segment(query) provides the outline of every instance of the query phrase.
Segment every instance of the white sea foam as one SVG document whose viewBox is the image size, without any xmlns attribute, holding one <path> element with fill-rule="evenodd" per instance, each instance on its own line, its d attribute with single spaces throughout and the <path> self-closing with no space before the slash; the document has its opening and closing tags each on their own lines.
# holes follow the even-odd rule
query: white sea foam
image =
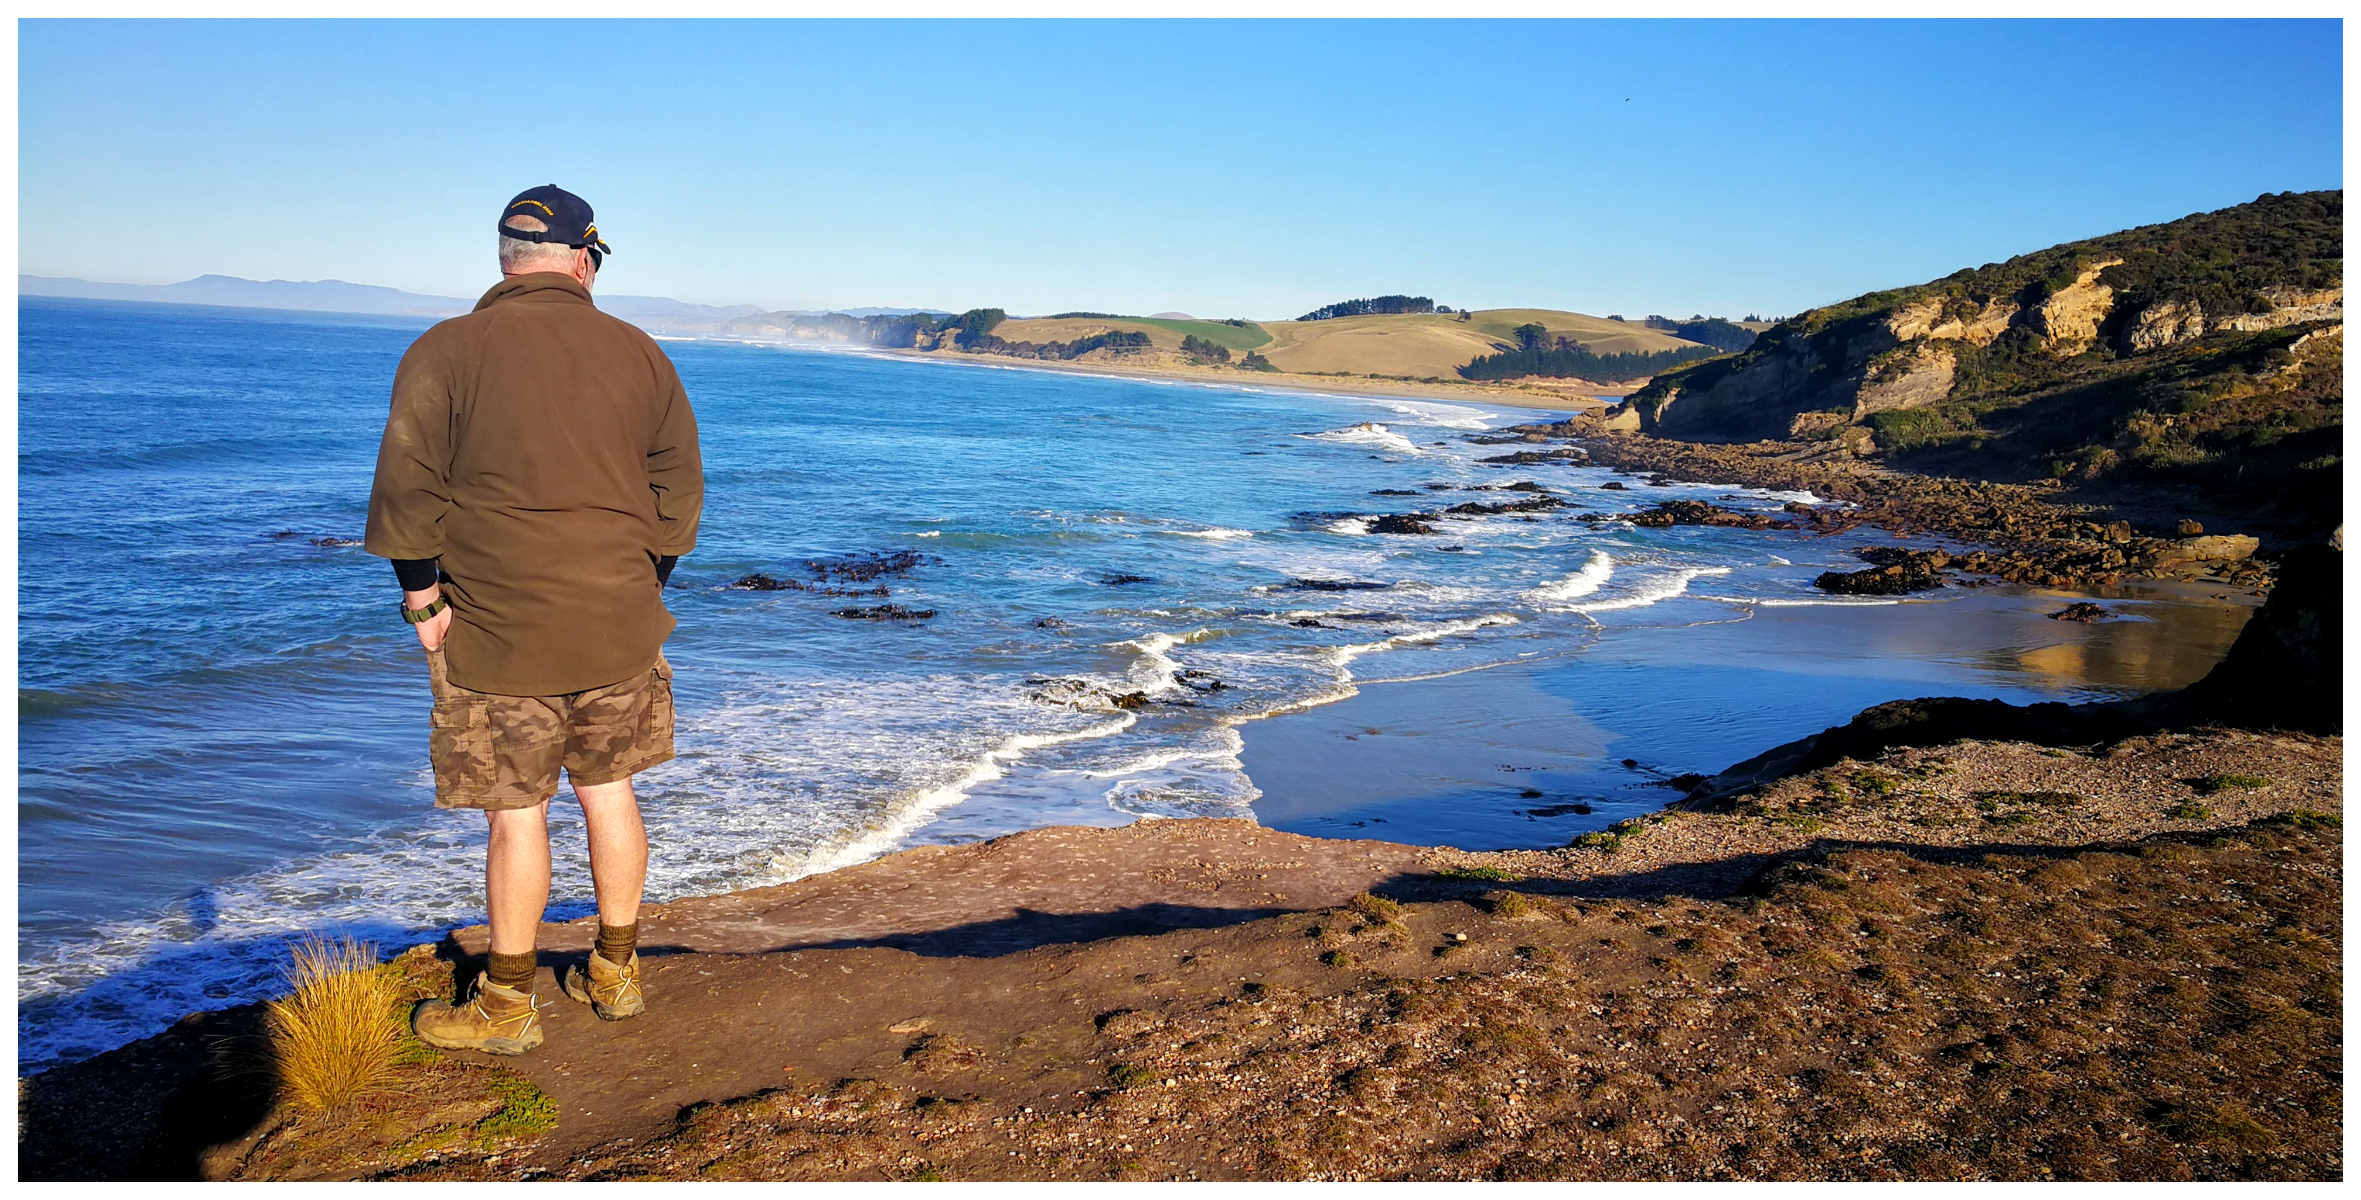
<svg viewBox="0 0 2361 1200">
<path fill-rule="evenodd" d="M 1731 573 L 1728 567 L 1705 567 L 1701 568 L 1681 568 L 1646 580 L 1636 591 L 1621 597 L 1571 607 L 1568 611 L 1586 614 L 1646 607 L 1684 594 L 1692 581 L 1699 577 L 1725 575 Z"/>
<path fill-rule="evenodd" d="M 1373 642 L 1330 647 L 1324 651 L 1324 656 L 1349 679 L 1349 667 L 1356 659 L 1374 652 L 1388 651 L 1408 646 L 1430 644 L 1443 638 L 1470 633 L 1482 628 L 1518 624 L 1518 618 L 1505 612 L 1483 616 L 1442 622 L 1406 633 L 1387 637 Z"/>
<path fill-rule="evenodd" d="M 1180 664 L 1164 652 L 1184 643 L 1189 635 L 1176 635 L 1159 632 L 1115 645 L 1135 649 L 1140 656 L 1127 669 L 1127 682 L 1151 693 L 1166 693 L 1188 690 L 1173 677 L 1181 669 Z"/>
<path fill-rule="evenodd" d="M 1071 742 L 1111 736 L 1132 728 L 1139 718 L 1127 712 L 1108 722 L 1082 730 L 1058 734 L 1020 734 L 1009 737 L 949 781 L 901 799 L 867 827 L 808 850 L 773 855 L 770 864 L 770 882 L 783 883 L 869 861 L 893 849 L 943 811 L 961 802 L 975 786 L 1006 776 L 1006 766 L 1024 758 L 1028 752 Z"/>
<path fill-rule="evenodd" d="M 1215 527 L 1201 530 L 1166 529 L 1157 531 L 1173 535 L 1212 540 L 1226 540 L 1252 538 L 1254 534 L 1248 531 Z"/>
<path fill-rule="evenodd" d="M 1422 424 L 1469 430 L 1486 429 L 1500 414 L 1459 405 L 1422 402 L 1370 397 L 1367 401 L 1410 418 Z"/>
<path fill-rule="evenodd" d="M 1416 455 L 1421 452 L 1408 438 L 1376 422 L 1363 422 L 1343 429 L 1299 436 L 1318 440 L 1375 446 L 1405 454 Z"/>
<path fill-rule="evenodd" d="M 1831 596 L 1824 598 L 1764 598 L 1714 597 L 1736 603 L 1769 607 L 1851 607 L 1888 606 L 1903 603 L 1898 599 L 1892 598 Z"/>
<path fill-rule="evenodd" d="M 1369 533 L 1369 523 L 1367 519 L 1358 517 L 1351 517 L 1337 520 L 1329 523 L 1324 527 L 1328 532 L 1348 536 L 1361 536 Z"/>
<path fill-rule="evenodd" d="M 941 536 L 940 531 L 930 531 L 918 531 L 914 536 L 921 538 L 936 538 Z"/>
<path fill-rule="evenodd" d="M 1613 575 L 1613 560 L 1604 550 L 1594 550 L 1580 571 L 1560 581 L 1534 590 L 1528 594 L 1531 599 L 1546 604 L 1562 603 L 1582 598 L 1599 590 Z"/>
</svg>

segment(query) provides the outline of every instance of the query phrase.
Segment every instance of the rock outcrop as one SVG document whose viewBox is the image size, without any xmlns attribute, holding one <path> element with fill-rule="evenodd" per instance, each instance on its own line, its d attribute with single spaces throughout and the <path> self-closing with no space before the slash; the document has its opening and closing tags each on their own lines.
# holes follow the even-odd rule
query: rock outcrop
<svg viewBox="0 0 2361 1200">
<path fill-rule="evenodd" d="M 1836 594 L 1878 596 L 1898 595 L 1944 587 L 1946 583 L 1941 572 L 1955 560 L 1942 551 L 1915 551 L 1897 547 L 1875 547 L 1861 551 L 1858 556 L 1873 565 L 1869 569 L 1853 572 L 1825 572 L 1815 579 L 1814 587 Z"/>
<path fill-rule="evenodd" d="M 2286 556 L 2267 602 L 2253 614 L 2221 663 L 2202 680 L 2169 699 L 2170 707 L 2191 717 L 2253 728 L 2282 728 L 2318 734 L 2341 734 L 2342 610 L 2342 532 L 2334 542 L 2297 548 Z"/>
<path fill-rule="evenodd" d="M 2220 318 L 2213 322 L 2212 329 L 2221 331 L 2258 332 L 2314 321 L 2342 321 L 2342 288 L 2311 291 L 2280 287 L 2264 288 L 2259 294 L 2273 306 L 2266 312 L 2237 314 Z"/>
<path fill-rule="evenodd" d="M 2089 349 L 2097 340 L 2099 327 L 2112 314 L 2114 289 L 2098 280 L 2106 268 L 2123 264 L 2122 258 L 2112 258 L 2089 265 L 2078 272 L 2073 283 L 2051 294 L 2031 310 L 2027 324 L 2040 338 L 2043 349 L 2059 357 L 2072 357 Z"/>
<path fill-rule="evenodd" d="M 1949 396 L 1956 375 L 1957 357 L 1953 351 L 1924 341 L 1870 363 L 1855 398 L 1852 415 L 1855 421 L 1875 412 L 1912 409 L 1939 403 Z"/>
<path fill-rule="evenodd" d="M 2142 310 L 2127 322 L 2121 335 L 2121 346 L 2128 353 L 2145 353 L 2196 339 L 2206 333 L 2206 319 L 2202 304 L 2197 299 L 2161 301 Z"/>
</svg>

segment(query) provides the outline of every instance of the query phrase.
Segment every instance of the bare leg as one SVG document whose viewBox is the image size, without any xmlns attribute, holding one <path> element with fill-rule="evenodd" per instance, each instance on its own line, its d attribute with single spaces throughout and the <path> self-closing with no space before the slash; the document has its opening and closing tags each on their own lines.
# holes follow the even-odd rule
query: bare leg
<svg viewBox="0 0 2361 1200">
<path fill-rule="evenodd" d="M 486 882 L 492 952 L 504 954 L 523 954 L 535 950 L 538 930 L 550 894 L 551 864 L 546 802 L 526 808 L 489 811 L 490 839 L 487 856 Z"/>
<path fill-rule="evenodd" d="M 574 790 L 585 816 L 592 873 L 601 924 L 612 926 L 636 925 L 644 886 L 648 853 L 643 823 L 630 777 L 612 783 L 591 785 L 574 783 Z"/>
</svg>

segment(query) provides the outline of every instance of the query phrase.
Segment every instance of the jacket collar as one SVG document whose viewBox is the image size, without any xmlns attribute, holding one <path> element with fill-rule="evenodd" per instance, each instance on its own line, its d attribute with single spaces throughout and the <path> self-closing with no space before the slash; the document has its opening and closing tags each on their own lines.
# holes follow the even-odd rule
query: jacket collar
<svg viewBox="0 0 2361 1200">
<path fill-rule="evenodd" d="M 589 291 L 569 276 L 553 272 L 535 272 L 507 277 L 484 293 L 472 311 L 480 311 L 502 301 L 529 296 L 540 302 L 563 302 L 572 301 L 588 304 L 593 303 Z"/>
</svg>

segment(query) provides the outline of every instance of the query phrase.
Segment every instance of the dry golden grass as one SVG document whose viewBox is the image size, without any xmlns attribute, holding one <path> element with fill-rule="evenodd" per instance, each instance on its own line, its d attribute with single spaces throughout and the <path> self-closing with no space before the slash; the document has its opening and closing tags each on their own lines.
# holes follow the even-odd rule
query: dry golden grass
<svg viewBox="0 0 2361 1200">
<path fill-rule="evenodd" d="M 373 946 L 346 939 L 313 939 L 295 948 L 288 972 L 291 994 L 268 1004 L 266 1022 L 270 1059 L 283 1098 L 306 1110 L 328 1112 L 383 1084 L 393 1075 L 403 1031 L 397 1013 L 397 980 L 379 968 Z"/>
<path fill-rule="evenodd" d="M 1275 340 L 1260 351 L 1283 371 L 1366 374 L 1457 379 L 1456 368 L 1513 340 L 1516 325 L 1541 323 L 1551 334 L 1571 337 L 1598 353 L 1650 352 L 1692 345 L 1661 332 L 1575 313 L 1547 310 L 1490 310 L 1475 313 L 1468 323 L 1446 314 L 1369 315 L 1312 322 L 1265 322 L 1264 327 Z"/>
</svg>

